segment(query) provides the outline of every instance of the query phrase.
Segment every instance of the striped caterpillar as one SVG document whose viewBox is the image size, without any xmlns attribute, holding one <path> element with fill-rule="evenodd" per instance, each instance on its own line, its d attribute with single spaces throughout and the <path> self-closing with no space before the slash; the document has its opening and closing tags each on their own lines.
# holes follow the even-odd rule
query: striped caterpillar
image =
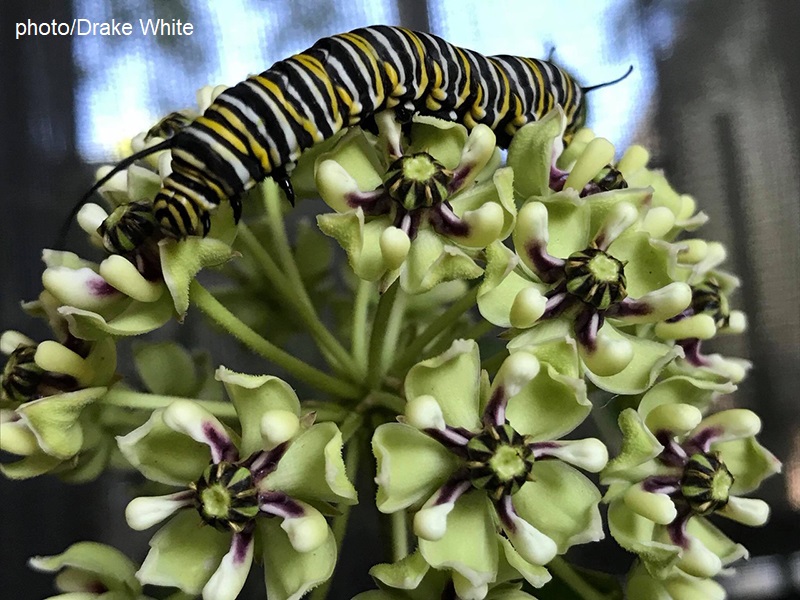
<svg viewBox="0 0 800 600">
<path fill-rule="evenodd" d="M 240 215 L 242 193 L 269 176 L 279 184 L 292 204 L 294 197 L 288 174 L 303 151 L 346 128 L 367 122 L 382 110 L 393 109 L 399 121 L 406 122 L 416 113 L 461 123 L 469 130 L 481 122 L 494 130 L 500 147 L 507 147 L 516 130 L 560 105 L 567 118 L 565 140 L 584 124 L 586 115 L 585 93 L 621 79 L 582 89 L 566 71 L 548 61 L 504 55 L 486 56 L 451 44 L 434 35 L 388 26 L 374 26 L 324 38 L 307 50 L 277 63 L 261 74 L 253 76 L 222 92 L 202 115 L 193 121 L 169 123 L 173 136 L 123 160 L 85 195 L 80 204 L 112 176 L 144 155 L 171 148 L 173 170 L 156 196 L 153 208 L 155 219 L 165 235 L 178 238 L 209 233 L 211 211 L 224 200 L 230 201 L 237 221 Z"/>
</svg>

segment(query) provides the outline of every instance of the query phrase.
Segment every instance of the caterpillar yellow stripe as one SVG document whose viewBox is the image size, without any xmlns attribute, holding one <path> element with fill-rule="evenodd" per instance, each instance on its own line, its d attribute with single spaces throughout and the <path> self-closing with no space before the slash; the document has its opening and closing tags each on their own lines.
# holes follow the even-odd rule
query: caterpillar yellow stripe
<svg viewBox="0 0 800 600">
<path fill-rule="evenodd" d="M 469 130 L 482 122 L 495 130 L 499 146 L 507 147 L 516 130 L 526 123 L 538 119 L 557 104 L 562 106 L 568 120 L 565 138 L 571 136 L 585 121 L 585 92 L 566 71 L 552 63 L 537 59 L 502 55 L 487 57 L 467 49 L 459 48 L 434 35 L 391 26 L 373 26 L 321 39 L 306 51 L 290 57 L 222 92 L 202 116 L 184 125 L 162 148 L 171 147 L 173 172 L 164 181 L 154 205 L 154 215 L 164 233 L 176 238 L 209 233 L 209 211 L 226 200 L 231 202 L 238 219 L 242 194 L 256 183 L 272 176 L 294 201 L 288 174 L 298 157 L 313 145 L 331 137 L 344 127 L 358 125 L 383 110 L 394 109 L 402 121 L 418 113 L 464 124 Z"/>
</svg>

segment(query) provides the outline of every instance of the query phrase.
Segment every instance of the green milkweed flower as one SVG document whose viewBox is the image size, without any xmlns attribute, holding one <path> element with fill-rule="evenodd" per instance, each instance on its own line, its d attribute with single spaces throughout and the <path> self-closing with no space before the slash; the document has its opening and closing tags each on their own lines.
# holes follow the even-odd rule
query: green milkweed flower
<svg viewBox="0 0 800 600">
<path fill-rule="evenodd" d="M 726 410 L 703 418 L 699 408 L 681 402 L 677 387 L 672 394 L 662 393 L 642 402 L 638 410 L 627 409 L 621 413 L 619 423 L 624 435 L 622 453 L 609 462 L 600 479 L 610 486 L 605 499 L 609 504 L 609 526 L 612 534 L 621 546 L 638 555 L 651 576 L 663 579 L 675 573 L 706 579 L 717 575 L 723 566 L 747 555 L 747 550 L 732 541 L 708 521 L 709 516 L 718 515 L 752 526 L 761 526 L 768 520 L 769 508 L 765 502 L 743 496 L 758 487 L 763 479 L 780 470 L 780 463 L 754 439 L 762 422 L 752 411 L 741 409 Z M 676 377 L 669 385 L 678 386 L 681 382 Z"/>
<path fill-rule="evenodd" d="M 38 343 L 15 331 L 6 331 L 0 338 L 0 350 L 9 357 L 0 376 L 0 449 L 19 459 L 0 465 L 0 472 L 11 479 L 24 479 L 52 472 L 66 480 L 78 482 L 94 479 L 107 464 L 111 440 L 104 434 L 94 406 L 106 393 L 115 376 L 116 350 L 113 341 L 107 337 L 93 343 L 68 336 L 62 343 L 51 340 Z"/>
<path fill-rule="evenodd" d="M 550 577 L 542 566 L 573 545 L 603 538 L 598 508 L 599 494 L 594 485 L 570 464 L 595 473 L 604 467 L 608 456 L 604 445 L 596 439 L 555 441 L 576 427 L 589 413 L 583 383 L 559 374 L 554 367 L 525 352 L 515 353 L 504 362 L 490 387 L 487 374 L 481 374 L 477 343 L 471 340 L 456 340 L 446 353 L 414 365 L 405 379 L 407 405 L 403 422 L 381 425 L 374 434 L 373 449 L 378 461 L 378 509 L 387 514 L 412 507 L 415 511 L 414 527 L 422 557 L 435 569 L 451 568 L 456 589 L 463 598 L 484 598 L 490 583 L 497 581 L 500 557 L 534 585 L 541 586 Z"/>
<path fill-rule="evenodd" d="M 380 116 L 381 134 L 374 143 L 363 131 L 354 129 L 343 137 L 332 150 L 317 159 L 316 182 L 320 196 L 337 213 L 318 216 L 318 223 L 323 232 L 335 238 L 347 252 L 350 265 L 360 278 L 372 281 L 381 279 L 384 290 L 398 277 L 404 290 L 410 293 L 427 291 L 440 282 L 478 277 L 483 271 L 473 260 L 477 251 L 510 234 L 516 212 L 511 192 L 512 174 L 510 169 L 497 169 L 499 156 L 493 132 L 480 124 L 468 135 L 464 126 L 427 117 L 415 117 L 410 128 L 410 143 L 402 139 L 400 126 L 388 112 Z"/>
<path fill-rule="evenodd" d="M 256 547 L 260 549 L 265 567 L 269 600 L 297 599 L 330 576 L 336 561 L 336 544 L 320 509 L 331 503 L 356 503 L 355 491 L 345 476 L 341 453 L 342 437 L 333 423 L 313 424 L 313 416 L 301 416 L 299 402 L 292 389 L 278 378 L 242 375 L 220 367 L 217 376 L 223 381 L 235 406 L 242 426 L 241 439 L 202 407 L 189 400 L 177 401 L 166 408 L 155 411 L 145 425 L 118 439 L 123 454 L 146 478 L 182 488 L 168 496 L 135 498 L 127 507 L 126 518 L 133 529 L 145 529 L 172 517 L 152 538 L 150 552 L 136 575 L 142 583 L 176 587 L 190 594 L 202 595 L 205 600 L 236 598 L 250 569 Z"/>
<path fill-rule="evenodd" d="M 713 580 L 697 577 L 678 571 L 663 579 L 654 578 L 641 563 L 637 561 L 628 576 L 626 588 L 628 597 L 632 600 L 723 600 L 727 597 L 724 588 Z"/>
</svg>

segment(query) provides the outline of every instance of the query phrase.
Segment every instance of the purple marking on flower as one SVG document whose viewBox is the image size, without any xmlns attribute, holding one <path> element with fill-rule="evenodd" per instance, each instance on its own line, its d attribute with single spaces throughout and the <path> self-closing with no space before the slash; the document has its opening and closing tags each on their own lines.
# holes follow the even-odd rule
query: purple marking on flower
<svg viewBox="0 0 800 600">
<path fill-rule="evenodd" d="M 348 206 L 355 208 L 361 207 L 364 211 L 366 213 L 376 205 L 380 199 L 384 196 L 384 192 L 382 188 L 379 188 L 370 192 L 352 192 L 345 195 L 345 200 Z"/>
<path fill-rule="evenodd" d="M 693 436 L 684 442 L 684 447 L 693 453 L 698 452 L 706 453 L 710 451 L 711 444 L 725 432 L 720 427 L 709 427 L 703 429 Z"/>
<path fill-rule="evenodd" d="M 670 524 L 666 526 L 667 531 L 672 542 L 677 545 L 685 549 L 689 546 L 689 539 L 686 534 L 686 528 L 692 513 L 688 507 L 681 507 L 676 518 Z"/>
<path fill-rule="evenodd" d="M 586 308 L 579 314 L 575 320 L 575 334 L 578 342 L 588 350 L 593 353 L 597 348 L 597 335 L 604 322 L 604 318 L 599 312 L 592 308 Z"/>
<path fill-rule="evenodd" d="M 695 311 L 693 307 L 689 306 L 678 314 L 665 320 L 665 322 L 670 323 L 677 322 L 694 315 Z"/>
<path fill-rule="evenodd" d="M 527 447 L 532 450 L 534 459 L 537 460 L 543 459 L 558 458 L 550 453 L 549 450 L 557 449 L 562 447 L 562 445 L 554 441 L 546 441 L 544 442 L 536 442 L 527 444 Z"/>
<path fill-rule="evenodd" d="M 298 518 L 304 516 L 305 511 L 302 505 L 292 498 L 283 492 L 277 491 L 264 491 L 259 494 L 259 510 L 264 513 L 284 518 Z"/>
<path fill-rule="evenodd" d="M 530 242 L 524 247 L 533 265 L 537 275 L 546 283 L 554 283 L 565 278 L 564 268 L 565 264 L 564 260 L 553 256 L 548 253 L 545 244 L 539 241 L 535 240 Z"/>
<path fill-rule="evenodd" d="M 225 432 L 217 428 L 216 424 L 209 422 L 203 422 L 202 427 L 203 435 L 211 450 L 212 456 L 212 461 L 216 464 L 222 461 L 235 462 L 238 458 L 238 450 Z"/>
<path fill-rule="evenodd" d="M 431 209 L 428 217 L 429 221 L 435 230 L 442 235 L 454 237 L 464 237 L 470 234 L 470 226 L 456 215 L 448 203 L 444 203 Z"/>
<path fill-rule="evenodd" d="M 482 417 L 482 422 L 486 427 L 501 426 L 505 424 L 506 420 L 506 408 L 508 400 L 504 386 L 498 385 L 492 394 L 487 404 Z"/>
<path fill-rule="evenodd" d="M 443 485 L 436 493 L 436 498 L 433 504 L 435 506 L 447 503 L 454 503 L 461 496 L 470 489 L 472 484 L 467 480 L 458 477 L 454 477 Z"/>
<path fill-rule="evenodd" d="M 100 276 L 89 278 L 86 282 L 87 287 L 90 294 L 97 297 L 106 297 L 121 293 L 101 277 Z"/>
<path fill-rule="evenodd" d="M 422 211 L 418 210 L 409 212 L 402 209 L 398 209 L 393 225 L 406 233 L 412 241 L 416 237 L 422 216 Z"/>
<path fill-rule="evenodd" d="M 276 469 L 279 462 L 289 447 L 289 442 L 284 442 L 268 451 L 258 451 L 254 453 L 243 462 L 243 466 L 246 466 L 250 471 L 256 484 Z"/>
<path fill-rule="evenodd" d="M 512 503 L 510 495 L 503 495 L 499 500 L 495 501 L 495 506 L 497 514 L 506 530 L 512 533 L 516 532 L 516 527 L 514 517 L 518 517 Z"/>
<path fill-rule="evenodd" d="M 448 194 L 449 196 L 454 194 L 467 185 L 466 177 L 470 172 L 474 165 L 474 163 L 467 163 L 456 168 L 453 172 L 452 177 L 447 187 Z"/>
<path fill-rule="evenodd" d="M 102 581 L 98 580 L 93 580 L 86 583 L 81 591 L 93 594 L 103 594 L 109 591 L 109 589 Z"/>
<path fill-rule="evenodd" d="M 252 527 L 246 527 L 243 531 L 233 534 L 231 545 L 231 549 L 233 553 L 233 559 L 234 565 L 240 565 L 244 563 L 248 554 L 248 550 L 253 538 L 253 531 Z"/>
<path fill-rule="evenodd" d="M 693 338 L 682 340 L 678 340 L 676 343 L 684 349 L 684 357 L 691 365 L 698 367 L 709 366 L 710 362 L 701 352 L 701 339 Z"/>
<path fill-rule="evenodd" d="M 563 171 L 554 166 L 551 166 L 550 173 L 549 182 L 549 186 L 553 191 L 557 192 L 562 190 L 567 179 L 569 174 L 567 171 Z"/>
<path fill-rule="evenodd" d="M 465 429 L 448 426 L 443 430 L 432 428 L 427 428 L 423 430 L 427 435 L 437 441 L 455 454 L 466 458 L 466 446 L 469 441 L 475 434 Z"/>
<path fill-rule="evenodd" d="M 672 494 L 677 492 L 680 486 L 680 480 L 678 476 L 661 475 L 663 476 L 655 476 L 647 477 L 642 483 L 642 488 L 646 491 L 652 493 Z"/>
<path fill-rule="evenodd" d="M 654 433 L 658 441 L 664 448 L 657 458 L 665 465 L 682 468 L 688 460 L 688 456 L 684 448 L 675 441 L 673 432 L 666 430 L 660 430 Z"/>
<path fill-rule="evenodd" d="M 604 313 L 605 316 L 611 318 L 621 318 L 647 315 L 652 313 L 654 307 L 648 302 L 627 297 L 621 301 L 609 307 Z"/>
<path fill-rule="evenodd" d="M 564 286 L 558 286 L 557 290 L 552 290 L 544 295 L 547 299 L 543 315 L 539 318 L 543 320 L 556 317 L 565 311 L 573 302 L 574 297 L 564 291 L 555 291 L 560 289 Z"/>
</svg>

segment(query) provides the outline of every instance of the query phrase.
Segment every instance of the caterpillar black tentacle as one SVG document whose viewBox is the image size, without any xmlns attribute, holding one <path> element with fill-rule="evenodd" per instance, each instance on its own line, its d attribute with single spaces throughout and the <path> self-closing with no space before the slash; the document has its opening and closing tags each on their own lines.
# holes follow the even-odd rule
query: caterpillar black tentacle
<svg viewBox="0 0 800 600">
<path fill-rule="evenodd" d="M 567 117 L 566 140 L 585 123 L 585 92 L 614 82 L 582 89 L 566 71 L 547 61 L 506 55 L 486 56 L 453 45 L 436 36 L 389 26 L 373 26 L 321 39 L 309 49 L 284 60 L 222 92 L 202 115 L 188 124 L 180 119 L 164 124 L 173 135 L 158 148 L 171 148 L 173 173 L 166 177 L 154 203 L 154 215 L 165 235 L 178 238 L 209 233 L 209 213 L 224 200 L 233 201 L 237 218 L 242 194 L 257 182 L 272 176 L 292 203 L 293 194 L 288 174 L 302 152 L 345 128 L 368 122 L 383 110 L 393 110 L 399 122 L 408 121 L 416 113 L 459 122 L 470 129 L 483 122 L 494 130 L 499 146 L 507 147 L 516 130 L 560 105 Z M 143 153 L 121 162 L 112 173 L 124 168 Z M 90 194 L 108 179 L 109 175 L 91 189 Z"/>
</svg>

